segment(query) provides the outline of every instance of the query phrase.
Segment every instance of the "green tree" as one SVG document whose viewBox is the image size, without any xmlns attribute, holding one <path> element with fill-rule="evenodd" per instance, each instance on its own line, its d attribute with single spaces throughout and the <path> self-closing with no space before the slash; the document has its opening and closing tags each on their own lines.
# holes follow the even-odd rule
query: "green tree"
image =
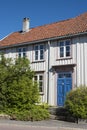
<svg viewBox="0 0 87 130">
<path fill-rule="evenodd" d="M 65 107 L 70 113 L 74 118 L 75 116 L 75 118 L 77 121 L 78 122 L 79 117 L 80 119 L 84 119 L 87 118 L 87 87 L 85 86 L 81 86 L 75 90 L 72 90 L 67 96 L 66 102 L 65 103 Z"/>
<path fill-rule="evenodd" d="M 0 111 L 5 113 L 11 115 L 12 119 L 27 120 L 40 120 L 45 119 L 49 117 L 49 114 L 47 109 L 45 109 L 43 105 L 35 105 L 40 103 L 40 98 L 38 84 L 33 80 L 34 76 L 34 71 L 32 71 L 30 67 L 30 63 L 28 59 L 26 58 L 19 58 L 14 61 L 11 60 L 13 59 L 7 59 L 2 55 L 0 62 Z"/>
<path fill-rule="evenodd" d="M 4 56 L 0 62 L 0 91 L 1 89 L 0 93 L 1 97 L 0 104 L 2 104 L 2 106 L 1 106 L 3 109 L 8 108 L 12 108 L 25 109 L 23 108 L 29 109 L 29 106 L 30 108 L 32 104 L 38 103 L 40 98 L 39 97 L 39 92 L 37 84 L 33 81 L 34 73 L 31 69 L 30 66 L 29 60 L 25 58 L 22 58 L 16 59 L 15 63 L 10 59 L 5 59 Z M 4 101 L 4 105 L 3 103 Z"/>
<path fill-rule="evenodd" d="M 8 94 L 7 100 L 8 98 L 9 107 L 14 108 L 16 107 L 20 109 L 20 108 L 23 109 L 21 108 L 25 109 L 23 108 L 29 109 L 31 106 L 32 105 L 39 102 L 39 92 L 37 84 L 33 81 L 34 73 L 30 68 L 29 61 L 27 59 L 23 58 L 24 59 L 17 59 L 15 65 L 10 68 L 10 69 L 12 73 L 10 73 L 9 80 L 7 81 L 8 87 L 8 92 L 7 96 Z"/>
<path fill-rule="evenodd" d="M 5 56 L 1 55 L 0 66 L 0 110 L 4 110 L 4 107 L 5 109 L 7 102 L 6 95 L 7 87 L 6 89 L 7 83 L 6 81 L 8 76 L 8 71 L 6 66 L 7 62 L 6 64 L 7 60 L 3 57 Z"/>
</svg>

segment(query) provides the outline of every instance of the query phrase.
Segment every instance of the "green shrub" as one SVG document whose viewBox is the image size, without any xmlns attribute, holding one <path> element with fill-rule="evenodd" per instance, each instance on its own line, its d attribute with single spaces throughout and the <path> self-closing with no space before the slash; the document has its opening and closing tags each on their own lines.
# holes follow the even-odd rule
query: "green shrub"
<svg viewBox="0 0 87 130">
<path fill-rule="evenodd" d="M 26 109 L 20 110 L 12 108 L 13 109 L 8 109 L 5 113 L 9 115 L 10 115 L 10 116 L 12 120 L 16 120 L 31 121 L 37 121 L 44 120 L 49 118 L 49 114 L 48 109 L 44 108 L 43 105 L 33 105 L 32 104 L 31 109 L 27 110 Z"/>
<path fill-rule="evenodd" d="M 85 86 L 81 86 L 75 90 L 72 90 L 67 96 L 65 104 L 65 108 L 69 111 L 70 114 L 78 120 L 79 118 L 84 119 L 86 119 L 87 117 L 87 87 Z"/>
</svg>

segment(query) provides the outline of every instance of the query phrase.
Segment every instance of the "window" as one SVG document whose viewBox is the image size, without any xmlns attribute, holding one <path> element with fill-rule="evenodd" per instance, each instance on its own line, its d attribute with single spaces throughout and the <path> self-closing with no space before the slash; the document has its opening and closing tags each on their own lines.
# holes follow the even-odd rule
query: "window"
<svg viewBox="0 0 87 130">
<path fill-rule="evenodd" d="M 18 51 L 18 56 L 19 58 L 26 57 L 26 48 L 19 48 Z"/>
<path fill-rule="evenodd" d="M 39 60 L 43 60 L 44 58 L 44 45 L 35 45 L 34 49 L 35 51 L 35 58 L 34 56 L 35 61 Z"/>
<path fill-rule="evenodd" d="M 66 72 L 64 73 L 60 73 L 58 74 L 58 78 L 71 78 L 72 77 L 71 72 Z"/>
<path fill-rule="evenodd" d="M 34 80 L 38 83 L 39 89 L 39 90 L 42 94 L 43 90 L 43 74 L 38 74 L 34 76 Z"/>
<path fill-rule="evenodd" d="M 65 40 L 67 41 L 63 41 L 59 42 L 59 49 L 58 54 L 59 52 L 59 58 L 66 58 L 71 56 L 71 44 L 70 40 Z"/>
<path fill-rule="evenodd" d="M 19 48 L 18 51 L 18 56 L 20 59 L 21 55 L 21 48 Z"/>
<path fill-rule="evenodd" d="M 23 48 L 23 57 L 26 57 L 26 48 Z"/>
</svg>

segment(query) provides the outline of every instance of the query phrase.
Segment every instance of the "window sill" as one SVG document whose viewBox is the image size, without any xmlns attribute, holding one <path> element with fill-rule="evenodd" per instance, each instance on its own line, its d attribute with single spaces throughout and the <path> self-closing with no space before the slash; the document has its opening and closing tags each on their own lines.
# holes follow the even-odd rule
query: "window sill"
<svg viewBox="0 0 87 130">
<path fill-rule="evenodd" d="M 64 58 L 60 58 L 56 59 L 56 61 L 61 60 L 65 60 L 72 59 L 72 57 L 62 57 Z"/>
<path fill-rule="evenodd" d="M 40 95 L 44 95 L 44 92 L 39 92 Z"/>
<path fill-rule="evenodd" d="M 45 60 L 36 60 L 38 61 L 34 61 L 31 63 L 43 62 L 45 62 Z"/>
</svg>

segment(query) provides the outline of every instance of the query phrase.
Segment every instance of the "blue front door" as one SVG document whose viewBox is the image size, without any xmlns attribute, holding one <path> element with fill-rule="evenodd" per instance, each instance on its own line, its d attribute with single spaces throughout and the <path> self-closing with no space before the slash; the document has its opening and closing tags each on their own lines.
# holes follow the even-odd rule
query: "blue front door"
<svg viewBox="0 0 87 130">
<path fill-rule="evenodd" d="M 64 106 L 65 101 L 67 93 L 72 89 L 72 78 L 71 73 L 60 73 L 58 74 L 57 85 L 57 105 L 60 106 Z"/>
</svg>

